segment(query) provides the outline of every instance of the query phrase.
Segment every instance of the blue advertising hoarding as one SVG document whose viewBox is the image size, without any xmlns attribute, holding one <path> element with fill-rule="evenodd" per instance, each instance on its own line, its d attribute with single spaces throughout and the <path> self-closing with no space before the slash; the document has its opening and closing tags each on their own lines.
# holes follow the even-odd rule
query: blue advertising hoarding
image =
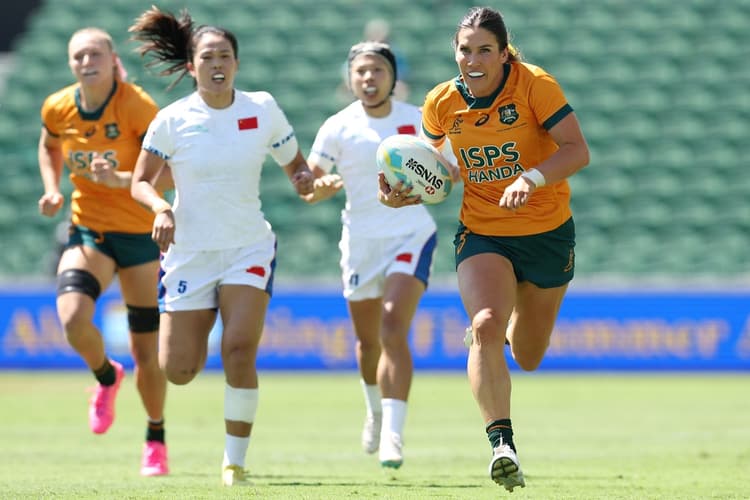
<svg viewBox="0 0 750 500">
<path fill-rule="evenodd" d="M 750 370 L 750 292 L 587 292 L 571 291 L 564 301 L 547 355 L 540 370 Z M 338 291 L 311 291 L 276 290 L 269 307 L 258 359 L 259 369 L 301 370 L 355 370 L 355 341 L 345 302 Z M 0 289 L 0 369 L 56 369 L 85 368 L 84 364 L 68 345 L 56 316 L 54 289 L 21 290 Z M 463 344 L 464 331 L 468 321 L 456 291 L 430 290 L 425 294 L 412 326 L 410 340 L 416 369 L 443 370 L 465 370 L 467 351 Z M 127 366 L 132 366 L 128 345 L 126 314 L 121 298 L 116 291 L 107 291 L 99 300 L 95 321 L 103 333 L 109 354 Z M 208 369 L 220 369 L 219 343 L 222 326 L 217 323 L 209 339 Z M 510 367 L 516 366 L 508 356 Z"/>
</svg>

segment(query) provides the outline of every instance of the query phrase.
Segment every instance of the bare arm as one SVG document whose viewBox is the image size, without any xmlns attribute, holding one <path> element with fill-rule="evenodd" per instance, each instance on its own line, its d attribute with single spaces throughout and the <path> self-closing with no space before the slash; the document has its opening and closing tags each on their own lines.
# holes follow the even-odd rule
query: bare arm
<svg viewBox="0 0 750 500">
<path fill-rule="evenodd" d="M 60 139 L 50 135 L 46 128 L 42 128 L 38 146 L 38 161 L 44 192 L 38 201 L 38 209 L 41 214 L 50 217 L 54 216 L 62 206 L 64 201 L 64 197 L 59 188 L 63 167 L 62 148 Z"/>
<path fill-rule="evenodd" d="M 310 170 L 306 161 L 302 155 L 301 151 L 298 150 L 296 155 L 292 161 L 286 165 L 282 166 L 285 172 L 300 197 L 313 193 L 313 183 L 314 179 L 313 174 Z"/>
<path fill-rule="evenodd" d="M 558 145 L 560 149 L 534 168 L 543 176 L 542 180 L 547 184 L 558 182 L 571 176 L 584 167 L 589 163 L 589 150 L 575 113 L 571 113 L 549 130 L 552 137 Z M 527 204 L 529 197 L 539 186 L 525 174 L 520 176 L 509 186 L 505 190 L 499 202 L 500 207 L 515 210 Z"/>
<path fill-rule="evenodd" d="M 316 203 L 330 198 L 343 188 L 343 182 L 340 176 L 336 174 L 328 174 L 316 164 L 308 159 L 308 164 L 314 178 L 313 189 L 311 193 L 301 196 L 303 200 L 309 203 Z"/>
<path fill-rule="evenodd" d="M 448 169 L 451 175 L 451 179 L 454 183 L 461 182 L 460 168 L 444 153 L 446 146 L 449 142 L 446 137 L 444 137 L 438 140 L 434 140 L 421 133 L 419 138 L 436 148 L 440 154 L 440 160 Z M 452 154 L 449 157 L 454 158 Z"/>
<path fill-rule="evenodd" d="M 546 160 L 534 167 L 543 174 L 547 184 L 551 184 L 571 176 L 584 167 L 589 164 L 589 150 L 575 113 L 571 113 L 548 131 L 560 148 Z"/>
<path fill-rule="evenodd" d="M 174 243 L 175 223 L 171 205 L 162 197 L 155 187 L 160 178 L 163 171 L 169 168 L 165 161 L 159 156 L 145 150 L 141 150 L 132 174 L 131 195 L 135 200 L 150 208 L 156 215 L 153 223 L 152 238 L 157 244 L 161 251 L 166 251 L 171 243 Z"/>
</svg>

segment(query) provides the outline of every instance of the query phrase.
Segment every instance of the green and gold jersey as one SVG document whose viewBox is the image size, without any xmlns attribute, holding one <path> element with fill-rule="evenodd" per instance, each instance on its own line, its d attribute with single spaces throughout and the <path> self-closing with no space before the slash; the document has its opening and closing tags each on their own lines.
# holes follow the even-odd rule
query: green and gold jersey
<svg viewBox="0 0 750 500">
<path fill-rule="evenodd" d="M 422 128 L 426 136 L 439 142 L 447 137 L 458 161 L 464 183 L 464 194 L 460 217 L 464 225 L 471 231 L 478 234 L 501 236 L 518 236 L 542 233 L 556 228 L 570 218 L 570 189 L 566 180 L 544 186 L 536 190 L 529 199 L 528 205 L 514 212 L 499 207 L 498 203 L 505 189 L 520 175 L 539 164 L 554 153 L 558 148 L 548 131 L 572 111 L 560 87 L 553 77 L 537 66 L 519 62 L 505 64 L 505 76 L 496 92 L 490 96 L 476 99 L 471 96 L 460 78 L 439 84 L 428 93 L 424 103 Z"/>
<path fill-rule="evenodd" d="M 129 188 L 111 188 L 90 180 L 89 169 L 91 159 L 98 155 L 108 160 L 120 171 L 133 171 L 140 150 L 143 136 L 159 109 L 152 98 L 141 88 L 132 84 L 118 81 L 104 105 L 98 111 L 88 112 L 81 109 L 79 84 L 71 85 L 47 97 L 41 109 L 42 124 L 51 135 L 61 140 L 63 160 L 70 173 L 70 178 L 74 188 L 71 203 L 73 223 L 82 225 L 99 232 L 149 233 L 152 228 L 153 214 L 131 197 Z"/>
</svg>

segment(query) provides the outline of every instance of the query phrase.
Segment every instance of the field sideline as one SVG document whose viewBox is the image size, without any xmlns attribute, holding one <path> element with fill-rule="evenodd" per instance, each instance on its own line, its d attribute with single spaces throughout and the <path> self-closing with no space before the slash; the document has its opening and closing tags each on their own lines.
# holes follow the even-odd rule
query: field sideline
<svg viewBox="0 0 750 500">
<path fill-rule="evenodd" d="M 404 467 L 393 475 L 383 474 L 374 456 L 364 455 L 358 444 L 364 409 L 356 373 L 261 373 L 260 406 L 247 460 L 254 486 L 239 490 L 220 487 L 220 465 L 223 449 L 222 403 L 224 382 L 218 372 L 203 373 L 187 387 L 169 386 L 167 413 L 167 430 L 172 474 L 162 478 L 141 478 L 137 473 L 145 422 L 130 371 L 121 389 L 116 423 L 106 436 L 91 435 L 86 420 L 87 388 L 93 379 L 83 371 L 65 372 L 0 372 L 0 442 L 3 465 L 0 469 L 0 498 L 152 499 L 221 498 L 326 499 L 338 498 L 443 499 L 503 498 L 511 495 L 490 481 L 485 474 L 490 452 L 464 373 L 416 373 L 406 426 Z M 513 421 L 527 487 L 511 494 L 515 499 L 750 499 L 750 377 L 746 374 L 514 374 Z"/>
</svg>

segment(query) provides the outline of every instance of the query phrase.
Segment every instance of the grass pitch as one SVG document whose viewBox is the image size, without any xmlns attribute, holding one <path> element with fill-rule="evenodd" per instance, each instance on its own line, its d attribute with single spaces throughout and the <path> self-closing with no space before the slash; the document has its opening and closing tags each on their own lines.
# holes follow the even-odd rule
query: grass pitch
<svg viewBox="0 0 750 500">
<path fill-rule="evenodd" d="M 130 371 L 118 396 L 116 423 L 105 436 L 95 436 L 87 429 L 87 387 L 93 383 L 90 373 L 82 372 L 0 372 L 0 498 L 151 499 L 225 498 L 314 499 L 358 498 L 367 499 L 467 499 L 502 498 L 510 495 L 487 478 L 490 447 L 464 374 L 416 372 L 405 430 L 405 465 L 394 473 L 383 473 L 375 456 L 364 455 L 358 441 L 365 410 L 356 373 L 261 373 L 260 405 L 247 459 L 253 486 L 233 490 L 220 486 L 220 468 L 223 450 L 223 379 L 218 372 L 203 373 L 188 386 L 169 388 L 166 418 L 171 474 L 160 478 L 141 478 L 138 473 L 145 421 Z M 580 375 L 515 372 L 514 376 L 513 417 L 516 442 L 528 486 L 511 494 L 514 499 L 750 499 L 750 375 L 663 374 L 653 375 Z"/>
</svg>

